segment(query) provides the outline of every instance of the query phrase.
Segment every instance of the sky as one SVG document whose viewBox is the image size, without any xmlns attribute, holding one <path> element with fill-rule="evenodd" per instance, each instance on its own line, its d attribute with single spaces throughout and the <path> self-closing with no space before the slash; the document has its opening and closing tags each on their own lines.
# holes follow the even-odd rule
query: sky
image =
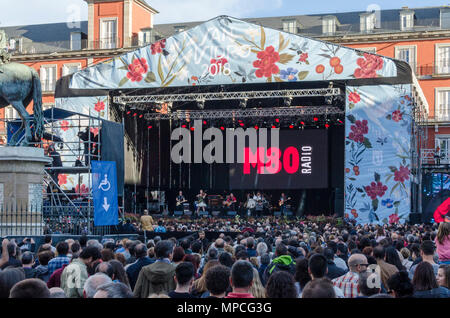
<svg viewBox="0 0 450 318">
<path fill-rule="evenodd" d="M 379 6 L 381 10 L 390 9 L 398 9 L 404 6 L 412 8 L 417 7 L 448 5 L 450 1 L 440 0 L 323 0 L 313 1 L 309 0 L 146 0 L 148 4 L 160 12 L 154 19 L 157 24 L 208 20 L 219 15 L 228 15 L 238 18 L 248 18 L 291 15 L 330 13 L 354 11 L 365 11 L 369 5 L 374 4 Z M 87 3 L 83 0 L 1 0 L 2 8 L 0 12 L 0 27 L 11 26 L 87 20 Z"/>
</svg>

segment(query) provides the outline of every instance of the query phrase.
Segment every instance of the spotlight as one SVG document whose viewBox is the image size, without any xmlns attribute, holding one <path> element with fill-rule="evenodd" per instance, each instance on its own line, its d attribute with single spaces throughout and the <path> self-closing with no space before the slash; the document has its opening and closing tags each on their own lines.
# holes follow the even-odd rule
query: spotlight
<svg viewBox="0 0 450 318">
<path fill-rule="evenodd" d="M 193 131 L 196 129 L 193 127 L 191 127 L 190 130 Z"/>
<path fill-rule="evenodd" d="M 131 111 L 129 111 L 125 114 L 130 115 L 131 113 Z"/>
<path fill-rule="evenodd" d="M 290 127 L 288 128 L 293 129 L 294 127 L 294 125 L 292 124 L 288 126 Z"/>
<path fill-rule="evenodd" d="M 316 123 L 319 119 L 317 117 L 314 117 L 313 119 Z"/>
<path fill-rule="evenodd" d="M 137 113 L 135 113 L 134 112 L 133 117 L 136 117 L 137 115 Z"/>
<path fill-rule="evenodd" d="M 198 103 L 197 104 L 198 108 L 203 110 L 205 106 L 205 100 L 200 100 L 196 102 Z"/>
<path fill-rule="evenodd" d="M 204 120 L 203 123 L 203 125 L 207 125 L 207 121 Z"/>
<path fill-rule="evenodd" d="M 325 124 L 325 128 L 327 129 L 331 126 L 328 124 L 329 123 Z"/>
<path fill-rule="evenodd" d="M 142 113 L 139 117 L 139 118 L 143 118 L 143 117 Z"/>
<path fill-rule="evenodd" d="M 148 129 L 152 129 L 153 127 L 154 126 L 150 125 L 149 124 Z"/>
<path fill-rule="evenodd" d="M 254 128 L 256 130 L 260 129 L 259 128 L 258 125 L 255 125 Z"/>
<path fill-rule="evenodd" d="M 277 123 L 281 122 L 280 121 L 280 119 L 276 118 L 275 121 Z"/>
<path fill-rule="evenodd" d="M 223 132 L 225 129 L 222 125 L 220 128 Z"/>
<path fill-rule="evenodd" d="M 288 97 L 284 100 L 284 104 L 286 107 L 290 107 L 293 99 L 290 95 L 289 97 Z"/>
</svg>

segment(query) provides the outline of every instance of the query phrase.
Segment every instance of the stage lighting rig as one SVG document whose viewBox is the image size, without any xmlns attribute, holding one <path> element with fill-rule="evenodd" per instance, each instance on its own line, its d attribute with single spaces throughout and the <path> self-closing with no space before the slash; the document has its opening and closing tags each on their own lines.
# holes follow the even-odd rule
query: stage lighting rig
<svg viewBox="0 0 450 318">
<path fill-rule="evenodd" d="M 291 106 L 293 99 L 293 98 L 294 97 L 290 96 L 284 99 L 284 106 L 289 107 Z"/>
</svg>

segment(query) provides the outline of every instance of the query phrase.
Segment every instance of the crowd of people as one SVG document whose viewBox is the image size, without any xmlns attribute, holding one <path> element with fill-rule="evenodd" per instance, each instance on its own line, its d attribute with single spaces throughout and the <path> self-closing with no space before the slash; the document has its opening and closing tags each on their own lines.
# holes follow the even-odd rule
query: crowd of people
<svg viewBox="0 0 450 318">
<path fill-rule="evenodd" d="M 52 236 L 47 234 L 42 245 L 37 247 L 34 241 L 26 238 L 21 242 L 6 239 L 2 240 L 2 256 L 0 260 L 0 298 L 230 298 L 450 298 L 450 223 L 427 225 L 394 224 L 388 225 L 359 225 L 349 222 L 337 224 L 307 220 L 295 220 L 283 222 L 272 218 L 241 221 L 207 220 L 188 221 L 178 225 L 160 220 L 153 228 L 159 227 L 159 236 L 149 239 L 115 241 L 111 239 L 94 240 L 82 235 L 78 240 L 69 239 L 52 244 Z M 170 229 L 189 232 L 187 236 L 177 239 L 173 237 L 161 238 L 162 234 Z M 216 234 L 211 240 L 207 238 L 205 231 Z"/>
</svg>

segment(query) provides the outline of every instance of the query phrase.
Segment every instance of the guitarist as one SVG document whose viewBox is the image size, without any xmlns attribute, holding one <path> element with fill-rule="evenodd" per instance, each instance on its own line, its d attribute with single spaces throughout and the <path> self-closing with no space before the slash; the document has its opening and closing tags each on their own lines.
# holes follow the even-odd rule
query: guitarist
<svg viewBox="0 0 450 318">
<path fill-rule="evenodd" d="M 290 197 L 286 197 L 285 193 L 281 193 L 281 196 L 279 202 L 280 209 L 283 215 L 285 213 L 286 209 L 286 202 L 290 201 L 291 199 Z"/>
<path fill-rule="evenodd" d="M 232 194 L 234 193 L 230 193 L 230 195 L 226 197 L 228 198 L 223 202 L 223 205 L 227 207 L 230 211 L 230 209 L 233 210 L 235 209 L 235 205 L 237 201 L 236 197 Z"/>
<path fill-rule="evenodd" d="M 188 202 L 185 198 L 182 191 L 179 191 L 179 195 L 176 198 L 176 206 L 178 207 L 182 205 L 184 203 Z"/>
</svg>

